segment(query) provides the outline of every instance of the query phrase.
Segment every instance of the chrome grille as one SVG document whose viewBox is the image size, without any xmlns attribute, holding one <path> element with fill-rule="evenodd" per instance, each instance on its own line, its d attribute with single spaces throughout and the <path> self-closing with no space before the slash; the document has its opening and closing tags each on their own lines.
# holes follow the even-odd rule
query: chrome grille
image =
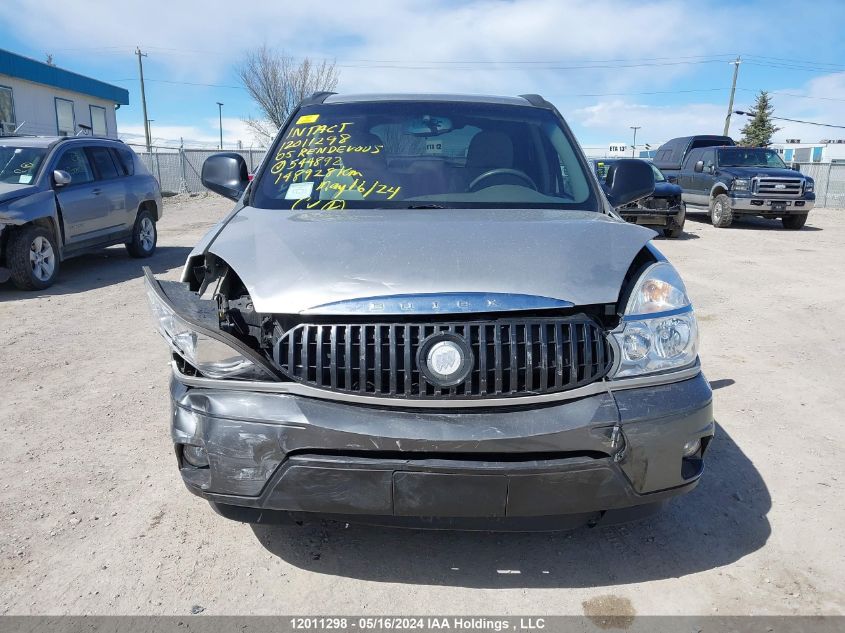
<svg viewBox="0 0 845 633">
<path fill-rule="evenodd" d="M 300 383 L 323 389 L 345 393 L 408 399 L 472 399 L 514 397 L 563 391 L 586 385 L 602 378 L 612 365 L 611 349 L 598 323 L 584 316 L 548 319 L 516 320 L 508 319 L 470 322 L 357 324 L 353 323 L 302 323 L 285 332 L 277 342 L 274 350 L 276 362 L 287 377 Z M 429 383 L 420 370 L 417 357 L 421 344 L 436 333 L 451 333 L 463 338 L 473 354 L 473 367 L 465 381 L 453 387 L 440 387 Z"/>
<path fill-rule="evenodd" d="M 804 180 L 801 178 L 786 178 L 760 177 L 754 179 L 753 189 L 753 193 L 760 195 L 773 196 L 785 196 L 794 197 L 801 196 L 803 192 L 803 186 Z"/>
</svg>

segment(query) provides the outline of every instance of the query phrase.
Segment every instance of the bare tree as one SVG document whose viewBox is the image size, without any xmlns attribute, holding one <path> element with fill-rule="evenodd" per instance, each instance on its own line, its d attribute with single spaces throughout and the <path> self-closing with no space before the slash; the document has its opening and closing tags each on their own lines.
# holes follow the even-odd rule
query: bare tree
<svg viewBox="0 0 845 633">
<path fill-rule="evenodd" d="M 332 91 L 336 88 L 339 76 L 335 62 L 305 58 L 300 61 L 265 45 L 247 53 L 243 62 L 238 68 L 238 74 L 242 83 L 258 105 L 263 115 L 261 119 L 249 118 L 245 121 L 257 136 L 263 140 L 271 141 L 291 112 L 301 100 L 315 92 L 322 91 Z"/>
</svg>

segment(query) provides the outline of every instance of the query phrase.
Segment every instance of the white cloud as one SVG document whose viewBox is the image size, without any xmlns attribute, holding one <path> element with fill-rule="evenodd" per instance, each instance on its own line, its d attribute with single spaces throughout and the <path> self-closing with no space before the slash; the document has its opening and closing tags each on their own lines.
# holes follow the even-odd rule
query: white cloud
<svg viewBox="0 0 845 633">
<path fill-rule="evenodd" d="M 571 121 L 590 131 L 591 136 L 612 141 L 630 141 L 632 133 L 629 126 L 639 125 L 638 142 L 659 143 L 674 137 L 701 133 L 722 134 L 727 108 L 727 103 L 688 103 L 680 105 L 646 105 L 623 99 L 614 99 L 597 103 L 571 111 Z M 771 91 L 775 116 L 845 126 L 845 72 L 813 78 L 801 86 Z M 845 129 L 825 127 L 803 123 L 775 120 L 780 129 L 773 138 L 776 143 L 790 139 L 799 139 L 804 142 L 817 142 L 822 139 L 845 138 Z M 754 106 L 756 92 L 743 90 L 737 92 L 733 110 L 748 111 Z M 745 116 L 733 114 L 729 135 L 736 139 L 741 136 L 740 130 L 747 120 Z"/>
<path fill-rule="evenodd" d="M 178 77 L 207 82 L 224 75 L 246 50 L 264 42 L 299 56 L 337 56 L 343 65 L 341 87 L 346 91 L 375 90 L 445 90 L 515 92 L 514 87 L 548 86 L 550 82 L 591 85 L 598 79 L 609 88 L 640 82 L 664 82 L 684 70 L 683 66 L 662 66 L 659 74 L 647 69 L 594 69 L 583 73 L 467 69 L 459 64 L 435 68 L 425 62 L 458 62 L 468 60 L 539 60 L 567 62 L 589 59 L 699 55 L 705 53 L 711 40 L 690 36 L 690 27 L 706 19 L 717 20 L 721 8 L 662 0 L 635 4 L 622 0 L 519 0 L 473 0 L 457 3 L 446 0 L 372 0 L 356 3 L 327 1 L 317 4 L 281 2 L 253 4 L 246 11 L 228 1 L 176 2 L 165 0 L 120 3 L 119 8 L 104 8 L 100 0 L 76 0 L 60 12 L 32 11 L 27 0 L 9 0 L 6 13 L 16 15 L 15 26 L 22 37 L 60 56 L 128 54 L 138 45 L 150 52 L 149 65 L 164 64 Z M 361 63 L 352 60 L 399 61 L 414 68 L 352 67 Z M 732 20 L 741 19 L 744 9 L 731 7 Z M 66 19 L 69 13 L 86 19 Z"/>
<path fill-rule="evenodd" d="M 602 101 L 590 106 L 574 110 L 571 116 L 572 121 L 592 131 L 592 135 L 614 141 L 630 141 L 632 134 L 631 126 L 640 126 L 638 133 L 638 145 L 649 143 L 654 147 L 670 138 L 694 134 L 722 134 L 727 109 L 727 105 L 699 103 L 679 105 L 654 106 L 620 100 Z M 737 135 L 741 123 L 734 115 L 731 125 L 730 135 Z"/>
<path fill-rule="evenodd" d="M 758 7 L 733 3 L 681 3 L 671 0 L 652 0 L 634 3 L 626 0 L 371 0 L 354 3 L 330 0 L 319 3 L 254 3 L 242 7 L 225 0 L 185 1 L 160 0 L 128 1 L 105 8 L 100 0 L 72 0 L 59 11 L 32 11 L 28 0 L 7 0 L 6 13 L 15 16 L 15 32 L 42 50 L 55 53 L 60 64 L 77 56 L 93 64 L 123 56 L 128 72 L 136 70 L 131 54 L 137 44 L 149 52 L 150 76 L 185 82 L 231 83 L 230 71 L 246 50 L 266 42 L 295 56 L 336 57 L 341 71 L 340 91 L 427 91 L 514 94 L 538 92 L 549 98 L 594 138 L 624 140 L 630 137 L 629 125 L 642 125 L 641 136 L 655 143 L 679 134 L 722 130 L 727 104 L 717 103 L 726 93 L 715 93 L 712 102 L 668 106 L 640 104 L 635 97 L 609 98 L 575 110 L 568 94 L 671 90 L 679 78 L 693 75 L 702 66 L 675 63 L 726 50 L 726 39 L 712 37 L 714 24 L 742 24 L 742 46 L 750 46 L 794 29 L 792 4 L 784 1 L 782 12 L 770 4 L 761 20 Z M 845 120 L 845 102 L 803 99 L 775 95 L 776 114 L 836 123 Z M 152 123 L 154 135 L 171 141 L 184 137 L 215 144 L 216 118 L 185 126 Z M 808 96 L 845 98 L 845 75 L 818 78 L 788 91 Z M 778 137 L 819 138 L 839 135 L 835 130 L 786 124 Z M 835 3 L 817 12 L 832 15 L 813 27 L 823 43 L 836 34 Z M 585 61 L 629 58 L 653 59 L 654 66 L 605 68 Z M 252 138 L 234 118 L 224 131 L 227 142 Z M 545 61 L 549 64 L 461 64 L 466 61 Z M 737 93 L 737 109 L 753 104 L 753 93 Z M 577 71 L 548 66 L 596 65 Z M 144 133 L 140 126 L 121 124 L 128 133 Z M 742 123 L 741 117 L 734 117 L 733 135 Z"/>
<path fill-rule="evenodd" d="M 152 143 L 157 146 L 168 147 L 178 147 L 184 138 L 186 147 L 200 147 L 217 148 L 219 144 L 219 123 L 217 117 L 200 120 L 205 125 L 157 125 L 155 121 L 151 122 Z M 222 121 L 223 125 L 223 144 L 226 149 L 236 148 L 239 141 L 243 148 L 255 147 L 259 146 L 249 127 L 240 119 L 224 117 Z M 140 145 L 144 144 L 144 130 L 142 125 L 123 124 L 120 129 L 120 136 L 127 142 Z"/>
</svg>

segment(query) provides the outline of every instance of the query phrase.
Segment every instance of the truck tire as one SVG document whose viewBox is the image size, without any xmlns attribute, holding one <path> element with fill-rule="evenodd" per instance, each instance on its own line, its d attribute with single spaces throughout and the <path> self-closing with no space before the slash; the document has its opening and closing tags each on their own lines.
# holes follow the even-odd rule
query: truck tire
<svg viewBox="0 0 845 633">
<path fill-rule="evenodd" d="M 7 263 L 12 281 L 16 287 L 22 290 L 40 290 L 51 286 L 58 275 L 59 267 L 58 249 L 52 231 L 44 227 L 35 225 L 30 225 L 24 227 L 11 236 L 8 244 L 7 255 Z"/>
<path fill-rule="evenodd" d="M 684 219 L 682 219 L 680 223 L 674 223 L 671 227 L 664 230 L 664 237 L 671 239 L 676 239 L 682 236 L 684 231 Z"/>
<path fill-rule="evenodd" d="M 802 214 L 798 215 L 791 215 L 782 217 L 782 223 L 785 229 L 790 230 L 799 230 L 804 227 L 807 219 L 807 214 Z"/>
<path fill-rule="evenodd" d="M 157 230 L 155 220 L 150 212 L 146 208 L 139 211 L 132 229 L 132 237 L 131 241 L 125 244 L 127 250 L 130 256 L 137 258 L 144 258 L 149 257 L 154 253 L 157 242 Z"/>
<path fill-rule="evenodd" d="M 733 221 L 733 213 L 730 198 L 724 194 L 719 194 L 711 203 L 710 213 L 713 226 L 719 228 L 729 227 Z"/>
</svg>

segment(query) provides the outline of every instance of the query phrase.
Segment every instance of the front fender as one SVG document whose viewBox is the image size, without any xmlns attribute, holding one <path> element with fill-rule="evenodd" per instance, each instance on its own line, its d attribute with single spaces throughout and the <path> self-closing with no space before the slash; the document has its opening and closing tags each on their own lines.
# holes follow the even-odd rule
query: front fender
<svg viewBox="0 0 845 633">
<path fill-rule="evenodd" d="M 44 218 L 57 219 L 57 213 L 54 194 L 52 190 L 47 190 L 25 196 L 4 204 L 0 208 L 0 222 L 13 225 L 23 225 Z"/>
<path fill-rule="evenodd" d="M 718 190 L 724 190 L 726 193 L 731 191 L 729 184 L 722 181 L 718 181 L 711 187 L 710 194 L 710 198 L 714 198 L 716 194 L 714 193 Z"/>
<path fill-rule="evenodd" d="M 51 221 L 60 250 L 63 248 L 64 240 L 54 192 L 50 190 L 44 190 L 3 204 L 0 208 L 0 224 L 15 226 L 20 226 L 40 220 L 46 220 Z"/>
</svg>

